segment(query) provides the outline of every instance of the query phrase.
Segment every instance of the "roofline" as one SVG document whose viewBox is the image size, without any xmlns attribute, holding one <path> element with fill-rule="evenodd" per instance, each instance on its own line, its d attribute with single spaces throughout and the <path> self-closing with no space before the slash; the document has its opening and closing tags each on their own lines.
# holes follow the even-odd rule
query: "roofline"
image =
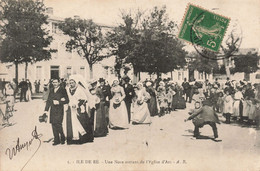
<svg viewBox="0 0 260 171">
<path fill-rule="evenodd" d="M 66 19 L 65 18 L 59 17 L 53 16 L 55 15 L 49 15 L 48 13 L 48 19 L 47 20 L 49 21 L 62 22 Z M 106 28 L 113 28 L 116 26 L 112 26 L 101 23 L 99 23 L 93 22 L 96 24 L 101 27 Z"/>
</svg>

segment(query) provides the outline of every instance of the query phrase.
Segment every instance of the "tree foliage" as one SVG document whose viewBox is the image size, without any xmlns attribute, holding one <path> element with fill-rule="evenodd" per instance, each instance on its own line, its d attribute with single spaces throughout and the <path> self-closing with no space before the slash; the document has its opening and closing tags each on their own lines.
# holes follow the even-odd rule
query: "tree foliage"
<svg viewBox="0 0 260 171">
<path fill-rule="evenodd" d="M 90 71 L 90 78 L 94 77 L 93 76 L 93 68 L 92 70 L 93 65 L 99 61 L 109 56 L 107 55 L 106 55 L 104 51 L 106 47 L 106 40 L 102 32 L 101 27 L 96 24 L 91 20 L 66 18 L 65 21 L 59 24 L 59 28 L 63 31 L 64 34 L 70 36 L 70 40 L 66 42 L 66 47 L 68 51 L 73 51 L 71 50 L 75 49 L 79 55 L 84 57 L 87 61 L 89 65 Z"/>
<path fill-rule="evenodd" d="M 18 64 L 25 63 L 32 63 L 44 60 L 49 60 L 51 57 L 51 53 L 56 51 L 48 48 L 52 40 L 52 37 L 48 35 L 47 31 L 43 26 L 47 24 L 47 15 L 44 14 L 45 8 L 41 1 L 25 0 L 3 0 L 0 4 L 0 24 L 0 32 L 2 39 L 0 47 L 0 58 L 2 63 L 9 62 L 13 62 L 16 66 L 16 80 L 18 76 Z"/>
<path fill-rule="evenodd" d="M 212 56 L 209 58 L 205 58 L 199 55 L 199 54 L 195 52 L 191 54 L 192 61 L 189 64 L 188 68 L 192 71 L 196 70 L 200 72 L 204 72 L 208 74 L 212 73 L 214 69 L 215 70 L 218 70 L 218 64 L 216 60 L 211 60 L 214 59 L 214 54 L 213 52 L 209 51 L 206 53 Z"/>
<path fill-rule="evenodd" d="M 237 55 L 235 55 L 239 50 L 240 46 L 242 42 L 242 37 L 238 37 L 240 36 L 236 33 L 237 28 L 236 27 L 238 26 L 233 26 L 235 27 L 230 33 L 228 36 L 228 37 L 223 45 L 221 45 L 221 48 L 223 55 L 224 53 L 223 58 L 224 56 L 223 62 L 225 67 L 226 73 L 229 78 L 230 74 L 230 66 L 229 62 L 230 62 L 229 58 L 233 58 L 232 57 Z"/>
<path fill-rule="evenodd" d="M 249 52 L 245 55 L 240 55 L 235 57 L 234 59 L 235 69 L 234 67 L 234 72 L 243 72 L 248 74 L 251 73 L 255 72 L 259 69 L 258 64 L 258 63 L 260 59 L 259 55 L 256 53 Z"/>
<path fill-rule="evenodd" d="M 130 13 L 123 13 L 122 17 L 123 23 L 114 29 L 113 32 L 110 32 L 109 37 L 110 47 L 114 49 L 114 53 L 117 57 L 116 63 L 117 62 L 116 66 L 120 66 L 124 63 L 131 63 L 134 69 L 135 73 L 139 72 L 160 73 L 166 73 L 185 65 L 185 57 L 186 53 L 183 49 L 184 45 L 177 39 L 174 33 L 175 32 L 176 24 L 168 18 L 166 11 L 166 7 L 159 8 L 155 7 L 146 15 L 139 11 L 134 15 Z"/>
<path fill-rule="evenodd" d="M 139 43 L 138 41 L 138 37 L 140 33 L 139 30 L 140 25 L 140 21 L 142 14 L 143 13 L 139 11 L 134 16 L 130 13 L 127 14 L 123 12 L 121 13 L 122 17 L 123 23 L 116 27 L 111 31 L 107 34 L 107 39 L 111 53 L 116 56 L 116 60 L 115 69 L 119 77 L 120 77 L 120 71 L 124 64 L 129 63 L 131 63 L 126 60 L 129 58 L 133 55 L 133 50 L 134 52 L 135 46 Z"/>
</svg>

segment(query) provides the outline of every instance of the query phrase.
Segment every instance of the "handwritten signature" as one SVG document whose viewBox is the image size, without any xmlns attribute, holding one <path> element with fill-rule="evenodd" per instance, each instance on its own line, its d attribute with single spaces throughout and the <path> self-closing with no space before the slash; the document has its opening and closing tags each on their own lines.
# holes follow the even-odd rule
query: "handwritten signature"
<svg viewBox="0 0 260 171">
<path fill-rule="evenodd" d="M 5 153 L 9 158 L 11 161 L 15 155 L 16 156 L 19 153 L 23 151 L 25 148 L 28 152 L 29 147 L 31 146 L 35 139 L 36 140 L 40 143 L 39 144 L 36 150 L 33 154 L 25 164 L 21 170 L 23 170 L 23 169 L 29 162 L 37 152 L 39 149 L 41 145 L 41 141 L 40 136 L 41 138 L 42 134 L 38 134 L 37 130 L 37 126 L 35 126 L 35 128 L 32 132 L 32 134 L 31 132 L 32 138 L 30 140 L 23 143 L 20 143 L 20 141 L 19 137 L 18 137 L 16 146 L 9 148 L 6 149 Z"/>
</svg>

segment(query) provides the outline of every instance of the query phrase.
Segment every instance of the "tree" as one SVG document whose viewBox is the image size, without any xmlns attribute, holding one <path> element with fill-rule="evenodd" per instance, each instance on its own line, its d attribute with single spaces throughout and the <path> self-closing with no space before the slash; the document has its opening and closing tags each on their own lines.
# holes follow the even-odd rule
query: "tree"
<svg viewBox="0 0 260 171">
<path fill-rule="evenodd" d="M 242 36 L 241 38 L 242 32 L 238 32 L 238 24 L 236 23 L 232 26 L 232 30 L 228 36 L 228 37 L 223 45 L 221 45 L 221 48 L 223 56 L 223 63 L 225 67 L 227 77 L 230 77 L 230 65 L 229 65 L 233 57 L 235 57 L 237 52 L 239 51 L 240 46 L 242 42 Z"/>
<path fill-rule="evenodd" d="M 113 30 L 113 31 L 109 36 L 112 43 L 110 43 L 110 47 L 114 48 L 119 62 L 124 63 L 131 63 L 133 67 L 135 75 L 139 72 L 157 73 L 158 77 L 160 73 L 166 73 L 183 66 L 186 64 L 185 57 L 186 53 L 183 49 L 184 45 L 177 39 L 174 33 L 176 25 L 173 21 L 170 21 L 166 13 L 166 7 L 159 8 L 155 6 L 152 11 L 145 17 L 143 12 L 138 11 L 134 17 L 131 13 L 122 15 L 123 23 Z"/>
<path fill-rule="evenodd" d="M 121 77 L 120 72 L 121 68 L 123 68 L 125 63 L 131 63 L 126 61 L 126 59 L 130 57 L 135 48 L 135 47 L 138 43 L 138 34 L 140 34 L 140 23 L 141 17 L 144 13 L 140 11 L 137 11 L 134 17 L 132 13 L 129 13 L 121 12 L 123 23 L 120 24 L 107 34 L 107 41 L 109 44 L 108 48 L 109 47 L 112 54 L 116 56 L 116 59 L 115 70 L 119 78 Z M 133 74 L 137 75 L 137 73 L 135 69 Z"/>
<path fill-rule="evenodd" d="M 259 55 L 256 53 L 249 52 L 245 55 L 240 55 L 235 57 L 234 59 L 235 69 L 234 67 L 234 72 L 244 72 L 245 74 L 249 74 L 255 72 L 259 69 L 258 64 L 258 62 L 260 59 Z"/>
<path fill-rule="evenodd" d="M 226 70 L 224 65 L 221 65 L 217 68 L 213 68 L 213 74 L 218 74 L 225 75 L 226 74 Z"/>
<path fill-rule="evenodd" d="M 214 52 L 208 51 L 207 54 L 210 55 L 210 58 L 206 58 L 202 57 L 197 53 L 192 53 L 191 56 L 192 60 L 189 64 L 188 68 L 192 71 L 196 70 L 200 72 L 204 72 L 206 77 L 206 73 L 207 74 L 213 73 L 214 70 L 218 70 L 218 65 L 217 60 L 213 60 L 215 55 Z"/>
<path fill-rule="evenodd" d="M 144 53 L 139 56 L 145 57 L 144 60 L 139 58 L 135 59 L 137 55 L 133 55 L 134 58 L 132 60 L 136 62 L 136 64 L 143 64 L 141 65 L 137 65 L 137 70 L 143 72 L 156 73 L 158 78 L 161 73 L 166 73 L 174 70 L 184 66 L 186 63 L 185 57 L 187 53 L 183 49 L 184 45 L 177 39 L 174 33 L 176 28 L 176 24 L 168 18 L 166 11 L 166 7 L 165 6 L 161 8 L 154 7 L 147 17 L 142 21 L 141 39 L 140 44 L 138 49 L 137 47 L 135 52 L 140 53 Z"/>
<path fill-rule="evenodd" d="M 51 57 L 51 52 L 55 52 L 56 50 L 48 48 L 52 40 L 52 37 L 48 35 L 47 30 L 43 28 L 47 23 L 47 15 L 44 14 L 45 8 L 42 2 L 37 0 L 36 1 L 30 0 L 3 0 L 0 4 L 0 23 L 2 23 L 0 26 L 0 33 L 3 38 L 1 42 L 0 49 L 0 56 L 1 62 L 6 63 L 11 62 L 15 64 L 16 72 L 15 77 L 18 81 L 18 64 L 26 63 L 25 73 L 25 77 L 27 77 L 27 69 L 28 63 L 32 63 L 44 60 L 49 60 Z"/>
<path fill-rule="evenodd" d="M 84 57 L 87 61 L 89 65 L 90 73 L 90 78 L 93 78 L 93 65 L 99 61 L 107 57 L 109 57 L 109 55 L 105 54 L 104 51 L 107 47 L 106 42 L 101 30 L 101 27 L 96 24 L 91 20 L 79 19 L 66 18 L 65 21 L 59 24 L 59 28 L 65 33 L 63 34 L 70 36 L 70 40 L 66 42 L 66 46 L 67 50 L 71 52 L 74 48 L 76 50 L 79 55 Z"/>
</svg>

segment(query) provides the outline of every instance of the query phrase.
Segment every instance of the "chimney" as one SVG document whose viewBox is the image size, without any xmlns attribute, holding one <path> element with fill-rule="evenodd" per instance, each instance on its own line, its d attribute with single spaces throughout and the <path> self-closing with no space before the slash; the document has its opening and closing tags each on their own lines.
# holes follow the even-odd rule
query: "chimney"
<svg viewBox="0 0 260 171">
<path fill-rule="evenodd" d="M 53 15 L 53 7 L 47 7 L 46 10 L 47 14 L 49 14 Z"/>
</svg>

